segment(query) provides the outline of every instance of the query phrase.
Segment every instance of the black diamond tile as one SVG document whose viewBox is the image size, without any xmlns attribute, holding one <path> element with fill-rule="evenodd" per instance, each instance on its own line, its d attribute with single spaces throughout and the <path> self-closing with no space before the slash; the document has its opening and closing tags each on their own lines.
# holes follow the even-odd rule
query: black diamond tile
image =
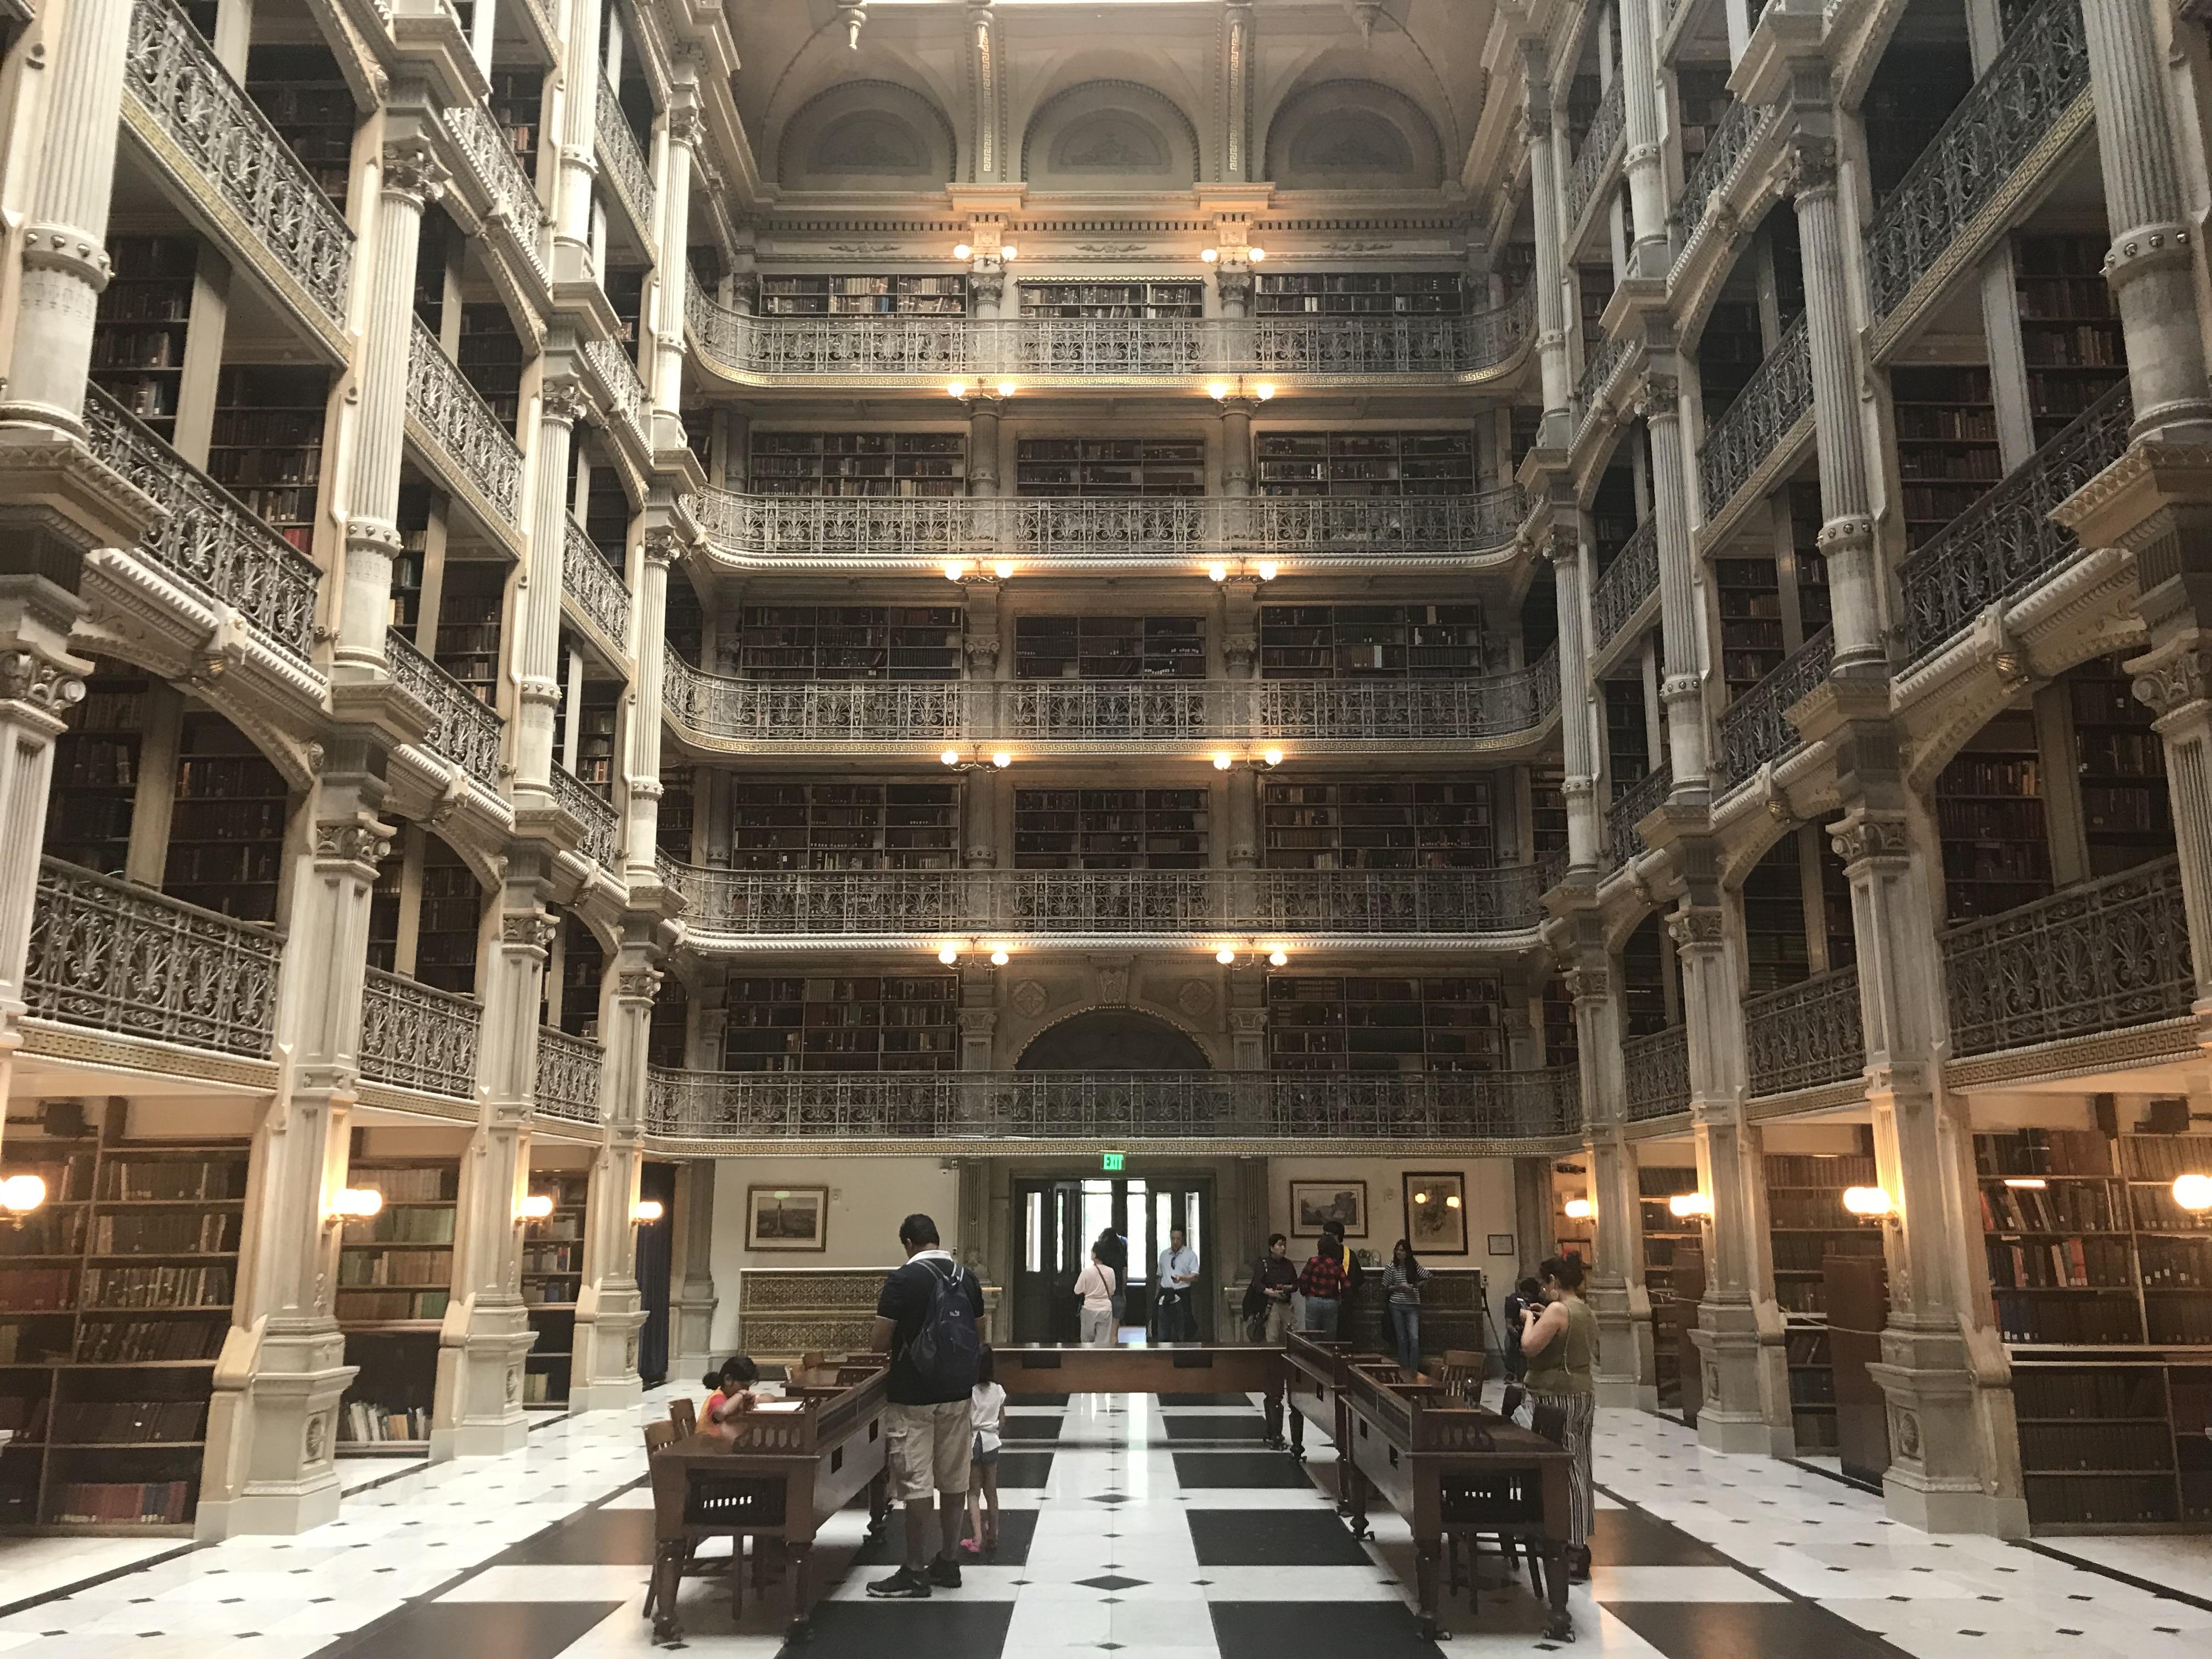
<svg viewBox="0 0 2212 1659">
<path fill-rule="evenodd" d="M 1016 1451 L 1009 1449 L 1002 1452 L 999 1467 L 999 1483 L 1002 1492 L 1040 1489 L 1048 1486 L 1054 1455 L 1048 1451 Z"/>
<path fill-rule="evenodd" d="M 1187 1512 L 1196 1560 L 1202 1567 L 1369 1565 L 1370 1559 L 1340 1519 L 1325 1510 L 1213 1510 L 1195 1508 Z"/>
<path fill-rule="evenodd" d="M 1116 1506 L 1131 1501 L 1127 1495 L 1117 1492 L 1093 1495 L 1089 1501 L 1111 1506 Z"/>
<path fill-rule="evenodd" d="M 1097 1577 L 1074 1581 L 1084 1586 L 1110 1592 L 1141 1586 L 1149 1582 L 1127 1577 L 1117 1574 L 1111 1573 Z"/>
</svg>

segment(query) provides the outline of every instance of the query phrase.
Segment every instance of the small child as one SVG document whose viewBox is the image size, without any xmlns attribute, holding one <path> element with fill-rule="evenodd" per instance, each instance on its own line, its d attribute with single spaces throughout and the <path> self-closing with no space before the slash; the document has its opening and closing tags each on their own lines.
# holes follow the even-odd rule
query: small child
<svg viewBox="0 0 2212 1659">
<path fill-rule="evenodd" d="M 726 1360 L 718 1371 L 708 1373 L 702 1382 L 711 1392 L 700 1417 L 702 1425 L 718 1425 L 750 1409 L 755 1399 L 761 1396 L 758 1389 L 759 1368 L 748 1356 L 740 1354 Z"/>
<path fill-rule="evenodd" d="M 999 1546 L 1000 1515 L 998 1474 L 1006 1396 L 1006 1389 L 995 1382 L 993 1351 L 986 1345 L 980 1351 L 978 1379 L 971 1393 L 970 1407 L 973 1443 L 969 1493 L 969 1536 L 962 1540 L 963 1553 L 994 1557 Z"/>
</svg>

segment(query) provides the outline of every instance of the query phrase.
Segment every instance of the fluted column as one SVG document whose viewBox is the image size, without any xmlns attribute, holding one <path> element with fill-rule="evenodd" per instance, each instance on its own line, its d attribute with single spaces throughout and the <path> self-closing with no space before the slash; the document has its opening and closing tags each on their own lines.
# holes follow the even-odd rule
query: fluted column
<svg viewBox="0 0 2212 1659">
<path fill-rule="evenodd" d="M 1625 172 L 1629 188 L 1632 240 L 1626 276 L 1663 280 L 1670 264 L 1666 192 L 1662 166 L 1660 103 L 1651 5 L 1645 0 L 1626 0 L 1615 9 L 1620 23 L 1620 61 L 1624 94 Z"/>
<path fill-rule="evenodd" d="M 426 137 L 411 136 L 389 141 L 383 147 L 376 210 L 370 231 L 370 265 L 359 375 L 360 403 L 353 432 L 344 578 L 334 661 L 340 677 L 367 678 L 384 672 L 386 630 L 391 610 L 392 564 L 401 548 L 397 524 L 410 355 L 415 344 L 414 299 L 422 221 L 426 206 L 441 190 L 445 176 Z"/>
<path fill-rule="evenodd" d="M 675 1203 L 675 1249 L 671 1268 L 671 1377 L 681 1385 L 701 1376 L 714 1361 L 712 1347 L 712 1323 L 717 1299 L 712 1265 L 716 1159 L 688 1159 L 679 1169 Z M 717 1032 L 712 1063 L 720 1064 L 720 1047 Z"/>
<path fill-rule="evenodd" d="M 657 233 L 659 257 L 654 274 L 655 312 L 655 354 L 652 387 L 653 445 L 657 453 L 676 452 L 687 447 L 680 414 L 685 346 L 686 286 L 689 281 L 689 222 L 695 155 L 705 136 L 703 117 L 693 101 L 696 88 L 687 82 L 674 88 L 681 101 L 672 106 L 664 117 L 664 173 L 658 197 L 660 222 Z"/>
<path fill-rule="evenodd" d="M 1560 684 L 1559 702 L 1564 754 L 1564 793 L 1568 811 L 1570 866 L 1595 873 L 1598 862 L 1598 812 L 1595 800 L 1596 761 L 1587 706 L 1590 694 L 1582 592 L 1582 552 L 1578 533 L 1571 526 L 1555 523 L 1541 550 L 1552 562 L 1554 578 Z"/>
<path fill-rule="evenodd" d="M 598 172 L 596 155 L 596 100 L 599 85 L 601 0 L 570 0 L 561 86 L 558 167 L 554 204 L 553 274 L 556 283 L 597 283 L 598 276 L 592 244 L 592 202 Z"/>
<path fill-rule="evenodd" d="M 2206 1032 L 2212 1030 L 2212 635 L 2189 628 L 2156 645 L 2148 654 L 2128 662 L 2135 696 L 2154 712 L 2154 728 L 2160 737 L 2195 978 L 2194 1011 L 2199 1022 L 2199 1046 L 2206 1046 Z"/>
<path fill-rule="evenodd" d="M 550 808 L 556 711 L 562 696 L 558 678 L 563 568 L 569 519 L 568 489 L 573 428 L 589 406 L 580 382 L 550 372 L 542 378 L 538 392 L 536 432 L 528 464 L 528 563 L 516 605 L 516 640 L 511 653 L 517 688 L 512 756 L 516 793 L 537 794 Z"/>
<path fill-rule="evenodd" d="M 1593 938 L 1576 952 L 1583 960 L 1565 970 L 1576 1014 L 1589 1199 L 1593 1206 L 1593 1252 L 1586 1296 L 1598 1321 L 1601 1350 L 1595 1372 L 1600 1404 L 1649 1408 L 1656 1404 L 1650 1303 L 1642 1276 L 1643 1245 L 1638 1181 L 1633 1148 L 1626 1137 L 1626 1088 L 1621 1052 L 1624 1030 L 1613 974 Z"/>
<path fill-rule="evenodd" d="M 970 136 L 966 149 L 971 182 L 997 182 L 1006 177 L 1006 76 L 1000 33 L 992 0 L 967 0 L 966 28 L 968 44 Z"/>
<path fill-rule="evenodd" d="M 1536 317 L 1544 411 L 1540 443 L 1546 447 L 1564 447 L 1571 437 L 1573 381 L 1568 355 L 1561 204 L 1550 71 L 1543 40 L 1532 38 L 1522 42 L 1527 102 L 1522 120 L 1528 158 L 1535 258 Z"/>
<path fill-rule="evenodd" d="M 1685 801 L 1702 800 L 1708 793 L 1709 750 L 1699 632 L 1699 613 L 1691 529 L 1687 446 L 1683 440 L 1679 382 L 1672 374 L 1654 373 L 1647 377 L 1644 404 L 1652 481 L 1665 674 L 1660 691 L 1666 714 L 1672 798 Z"/>
<path fill-rule="evenodd" d="M 580 1412 L 633 1404 L 642 1389 L 637 1369 L 638 1332 L 647 1318 L 635 1275 L 635 1213 L 642 1158 L 651 1012 L 660 980 L 655 916 L 633 912 L 623 919 L 623 936 L 602 986 L 600 1029 L 603 1050 L 599 1105 L 603 1127 L 590 1178 L 571 1370 L 570 1407 Z"/>
<path fill-rule="evenodd" d="M 1252 420 L 1263 402 L 1259 397 L 1237 393 L 1219 399 L 1223 432 L 1222 469 L 1222 493 L 1227 496 L 1242 497 L 1253 494 L 1254 453 Z"/>
<path fill-rule="evenodd" d="M 683 551 L 683 539 L 674 530 L 664 527 L 647 530 L 641 548 L 639 583 L 632 611 L 631 653 L 637 676 L 632 688 L 632 715 L 628 726 L 625 854 L 629 883 L 634 887 L 657 878 L 658 809 L 661 793 L 662 710 L 666 647 L 665 631 L 666 596 L 670 567 Z"/>
</svg>

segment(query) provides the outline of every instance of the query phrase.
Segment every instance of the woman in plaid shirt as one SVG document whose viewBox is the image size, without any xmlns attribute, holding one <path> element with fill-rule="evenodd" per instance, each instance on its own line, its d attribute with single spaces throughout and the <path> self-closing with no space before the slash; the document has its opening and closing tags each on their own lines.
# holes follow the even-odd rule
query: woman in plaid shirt
<svg viewBox="0 0 2212 1659">
<path fill-rule="evenodd" d="M 1341 1239 L 1326 1233 L 1297 1278 L 1297 1289 L 1304 1299 L 1305 1330 L 1333 1338 L 1337 1334 L 1340 1303 L 1346 1280 Z"/>
</svg>

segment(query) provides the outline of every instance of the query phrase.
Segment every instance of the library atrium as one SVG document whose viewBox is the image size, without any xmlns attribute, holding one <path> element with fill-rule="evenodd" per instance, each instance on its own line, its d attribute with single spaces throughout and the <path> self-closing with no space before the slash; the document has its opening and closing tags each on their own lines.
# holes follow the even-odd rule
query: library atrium
<svg viewBox="0 0 2212 1659">
<path fill-rule="evenodd" d="M 2176 1657 L 2212 1651 L 2212 27 L 2207 0 L 0 0 L 0 1655 L 410 1655 L 592 1659 L 678 1641 L 714 1655 L 954 1656 L 1520 1653 L 1577 1635 L 1613 1654 Z M 915 1212 L 975 1280 L 1012 1408 L 964 1583 L 949 1561 L 928 1610 L 869 1599 L 890 1472 L 878 1298 Z M 729 1357 L 749 1354 L 796 1418 L 690 1426 Z M 1523 1400 L 1520 1285 L 1571 1257 L 1537 1300 L 1572 1336 Z M 1077 1279 L 1111 1240 L 1119 1310 L 1085 1308 Z"/>
</svg>

